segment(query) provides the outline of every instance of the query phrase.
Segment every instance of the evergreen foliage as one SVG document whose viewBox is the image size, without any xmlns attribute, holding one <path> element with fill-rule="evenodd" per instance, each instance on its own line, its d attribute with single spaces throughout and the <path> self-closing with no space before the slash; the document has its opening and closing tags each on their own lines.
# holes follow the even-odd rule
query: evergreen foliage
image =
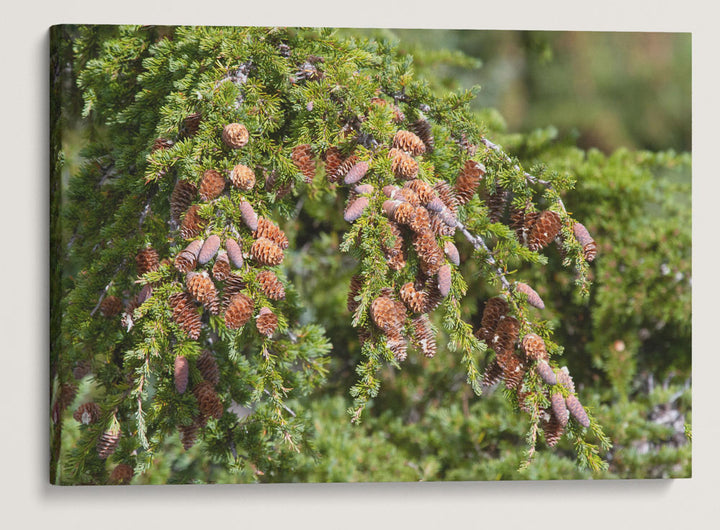
<svg viewBox="0 0 720 530">
<path fill-rule="evenodd" d="M 71 179 L 60 220 L 66 244 L 54 250 L 65 270 L 54 272 L 61 291 L 53 295 L 53 433 L 51 481 L 65 484 L 127 481 L 125 464 L 133 468 L 136 483 L 374 480 L 448 480 L 612 476 L 607 463 L 624 448 L 612 449 L 616 426 L 602 396 L 584 391 L 600 369 L 607 379 L 600 391 L 628 398 L 639 360 L 657 375 L 689 367 L 689 358 L 666 350 L 660 358 L 645 359 L 666 334 L 681 330 L 689 341 L 689 233 L 677 231 L 678 219 L 688 215 L 682 177 L 690 158 L 672 153 L 584 152 L 542 130 L 531 136 L 509 135 L 469 109 L 474 92 L 437 91 L 416 72 L 412 58 L 387 42 L 348 36 L 329 29 L 210 27 L 78 27 L 72 62 L 91 127 L 83 155 L 87 162 Z M 550 394 L 579 398 L 586 417 L 574 414 L 558 432 Z M 76 407 L 90 400 L 100 407 L 96 420 L 65 430 Z M 500 296 L 508 307 L 491 330 L 480 322 L 488 299 Z M 572 228 L 581 221 L 597 241 L 599 260 L 593 263 Z M 226 178 L 221 191 L 200 197 L 205 174 L 212 170 Z M 525 354 L 521 340 L 532 332 L 547 348 L 541 360 Z M 620 330 L 627 320 L 658 335 L 606 334 L 603 330 Z M 428 301 L 410 308 L 401 291 L 409 283 Z M 535 286 L 547 309 L 536 309 L 517 282 Z M 466 65 L 458 55 L 430 54 L 418 66 L 448 59 Z M 215 271 L 219 251 L 227 251 L 230 276 Z M 482 382 L 496 364 L 503 391 Z M 449 242 L 459 247 L 459 266 L 443 251 Z M 654 269 L 650 290 L 637 290 L 642 275 Z M 350 470 L 333 464 L 342 456 L 362 463 Z M 619 266 L 633 271 L 607 290 Z M 658 171 L 678 177 L 653 186 Z M 149 248 L 157 253 L 158 260 L 136 257 Z M 124 305 L 115 313 L 107 308 L 114 298 Z M 419 331 L 421 315 L 429 315 L 429 328 Z M 538 363 L 547 361 L 552 375 L 543 376 Z M 660 302 L 670 295 L 679 302 L 670 306 Z M 661 280 L 673 273 L 674 285 Z"/>
</svg>

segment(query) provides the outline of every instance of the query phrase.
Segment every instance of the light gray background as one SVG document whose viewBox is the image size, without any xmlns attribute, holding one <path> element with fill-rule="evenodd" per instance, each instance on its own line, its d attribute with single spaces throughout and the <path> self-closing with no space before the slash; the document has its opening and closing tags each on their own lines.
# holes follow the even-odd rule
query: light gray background
<svg viewBox="0 0 720 530">
<path fill-rule="evenodd" d="M 59 0 L 5 4 L 3 11 L 2 46 L 2 150 L 3 154 L 1 227 L 3 240 L 0 321 L 4 346 L 0 355 L 0 410 L 2 414 L 0 522 L 4 528 L 198 528 L 219 526 L 245 528 L 431 528 L 488 527 L 498 525 L 508 529 L 532 524 L 536 528 L 632 528 L 711 528 L 718 524 L 720 483 L 717 378 L 719 368 L 715 308 L 718 292 L 715 272 L 717 258 L 718 136 L 718 9 L 701 0 L 683 2 L 611 0 L 589 4 L 577 0 L 487 3 L 451 0 L 391 2 L 387 0 L 331 1 L 220 2 L 213 0 L 122 1 L 100 6 L 98 1 Z M 48 88 L 48 26 L 60 23 L 106 23 L 331 26 L 495 29 L 678 31 L 693 32 L 693 84 L 694 322 L 693 479 L 669 481 L 632 481 L 385 484 L 98 488 L 58 488 L 47 485 L 48 437 L 47 433 L 48 295 Z"/>
</svg>

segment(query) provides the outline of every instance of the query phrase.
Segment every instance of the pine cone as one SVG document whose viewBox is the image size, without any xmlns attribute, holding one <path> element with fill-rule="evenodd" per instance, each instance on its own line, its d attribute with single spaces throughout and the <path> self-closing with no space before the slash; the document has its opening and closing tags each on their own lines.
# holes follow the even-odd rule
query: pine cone
<svg viewBox="0 0 720 530">
<path fill-rule="evenodd" d="M 269 270 L 264 270 L 259 272 L 256 278 L 260 285 L 260 287 L 265 296 L 272 300 L 279 300 L 285 298 L 285 290 L 283 285 L 274 273 Z"/>
<path fill-rule="evenodd" d="M 232 265 L 237 268 L 242 268 L 244 263 L 243 255 L 241 246 L 236 240 L 232 238 L 228 238 L 225 242 L 225 246 L 227 250 L 227 254 Z"/>
<path fill-rule="evenodd" d="M 122 302 L 117 296 L 111 295 L 104 298 L 101 304 L 99 309 L 102 316 L 109 318 L 113 317 L 120 313 L 123 308 Z"/>
<path fill-rule="evenodd" d="M 197 437 L 197 432 L 200 427 L 200 423 L 195 419 L 190 425 L 184 426 L 178 426 L 178 430 L 180 434 L 180 439 L 184 449 L 187 451 L 195 444 Z"/>
<path fill-rule="evenodd" d="M 406 180 L 411 180 L 416 178 L 418 174 L 419 168 L 419 163 L 406 153 L 398 149 L 391 149 L 389 155 L 392 159 L 391 169 L 397 177 Z"/>
<path fill-rule="evenodd" d="M 225 312 L 225 320 L 227 329 L 237 330 L 246 324 L 252 316 L 254 308 L 254 304 L 253 300 L 243 293 L 238 293 L 232 297 Z"/>
<path fill-rule="evenodd" d="M 487 301 L 482 316 L 480 333 L 478 334 L 479 338 L 484 338 L 485 342 L 489 345 L 495 330 L 501 318 L 507 314 L 509 308 L 507 303 L 502 297 L 493 297 Z"/>
<path fill-rule="evenodd" d="M 176 390 L 179 394 L 183 394 L 187 387 L 189 375 L 189 363 L 185 356 L 176 356 L 174 363 L 174 382 Z"/>
<path fill-rule="evenodd" d="M 432 152 L 434 149 L 434 137 L 433 137 L 430 123 L 424 119 L 419 119 L 412 124 L 411 127 L 415 133 L 422 141 L 426 148 L 427 152 Z"/>
<path fill-rule="evenodd" d="M 252 190 L 256 182 L 255 172 L 250 168 L 241 164 L 237 164 L 230 173 L 230 178 L 234 186 L 239 189 L 246 191 Z"/>
<path fill-rule="evenodd" d="M 566 406 L 565 400 L 561 394 L 556 392 L 551 395 L 551 402 L 552 410 L 553 414 L 563 427 L 565 427 L 568 420 L 569 412 Z"/>
<path fill-rule="evenodd" d="M 563 367 L 556 372 L 557 382 L 560 384 L 572 393 L 576 392 L 573 380 L 569 373 L 567 367 Z"/>
<path fill-rule="evenodd" d="M 528 333 L 523 337 L 522 344 L 523 349 L 527 357 L 534 360 L 547 360 L 548 356 L 544 340 L 538 335 L 534 333 Z"/>
<path fill-rule="evenodd" d="M 216 254 L 220 246 L 221 241 L 218 235 L 212 234 L 204 242 L 198 255 L 198 263 L 203 265 L 209 262 Z"/>
<path fill-rule="evenodd" d="M 152 296 L 153 292 L 153 288 L 151 284 L 146 284 L 141 288 L 140 292 L 135 300 L 136 304 L 128 304 L 126 307 L 126 312 L 132 315 L 133 311 L 138 307 L 144 303 Z"/>
<path fill-rule="evenodd" d="M 199 129 L 200 122 L 202 121 L 202 115 L 196 112 L 189 115 L 183 120 L 179 133 L 179 137 L 182 139 L 186 138 L 190 138 L 196 135 Z"/>
<path fill-rule="evenodd" d="M 444 245 L 444 251 L 450 262 L 454 264 L 455 266 L 459 266 L 460 260 L 459 252 L 456 246 L 450 241 L 446 241 Z"/>
<path fill-rule="evenodd" d="M 400 296 L 404 303 L 415 313 L 423 313 L 427 304 L 427 293 L 416 290 L 415 285 L 411 282 L 407 282 L 400 290 Z"/>
<path fill-rule="evenodd" d="M 98 455 L 101 459 L 105 459 L 114 453 L 118 445 L 121 436 L 121 432 L 119 428 L 112 430 L 107 430 L 103 432 L 99 439 L 96 447 Z"/>
<path fill-rule="evenodd" d="M 399 130 L 396 134 L 393 140 L 393 147 L 404 151 L 413 156 L 421 155 L 425 152 L 426 147 L 422 140 L 415 134 L 409 131 L 403 130 Z"/>
<path fill-rule="evenodd" d="M 543 381 L 548 385 L 553 385 L 557 384 L 557 378 L 555 373 L 546 360 L 539 360 L 535 367 L 536 371 Z"/>
<path fill-rule="evenodd" d="M 220 373 L 218 365 L 213 355 L 210 351 L 205 349 L 197 360 L 196 365 L 205 381 L 209 382 L 214 386 L 218 384 L 219 382 Z"/>
<path fill-rule="evenodd" d="M 225 178 L 216 170 L 211 169 L 205 171 L 201 180 L 199 190 L 200 198 L 204 201 L 210 201 L 218 197 L 224 191 L 225 185 Z"/>
<path fill-rule="evenodd" d="M 507 388 L 516 390 L 520 388 L 525 372 L 525 367 L 521 360 L 513 353 L 498 355 L 499 363 L 502 368 L 504 383 Z"/>
<path fill-rule="evenodd" d="M 414 338 L 415 343 L 426 357 L 430 358 L 434 357 L 437 352 L 437 347 L 434 334 L 428 317 L 424 314 L 414 319 L 413 318 Z"/>
<path fill-rule="evenodd" d="M 367 197 L 359 197 L 350 203 L 346 209 L 344 213 L 344 220 L 351 223 L 355 221 L 360 218 L 365 210 L 369 206 L 369 201 Z"/>
<path fill-rule="evenodd" d="M 250 203 L 246 201 L 242 201 L 239 206 L 240 213 L 243 221 L 248 228 L 252 231 L 257 230 L 258 226 L 258 217 Z"/>
<path fill-rule="evenodd" d="M 416 193 L 410 188 L 405 186 L 398 190 L 394 195 L 394 199 L 397 201 L 404 202 L 408 203 L 414 207 L 420 206 L 420 200 Z"/>
<path fill-rule="evenodd" d="M 101 413 L 100 407 L 94 402 L 89 402 L 81 405 L 77 408 L 72 417 L 78 422 L 84 425 L 87 425 L 91 423 L 95 423 L 100 417 Z"/>
<path fill-rule="evenodd" d="M 335 174 L 343 161 L 342 155 L 337 147 L 331 146 L 326 152 L 324 156 L 325 164 L 325 169 L 326 179 L 330 182 L 336 182 Z"/>
<path fill-rule="evenodd" d="M 192 183 L 186 180 L 179 180 L 176 184 L 171 195 L 170 202 L 172 219 L 176 222 L 179 222 L 185 212 L 193 202 L 197 193 L 197 187 Z"/>
<path fill-rule="evenodd" d="M 351 279 L 348 292 L 347 304 L 347 308 L 350 313 L 354 313 L 359 305 L 359 302 L 355 300 L 356 296 L 359 294 L 362 287 L 362 275 L 354 275 Z"/>
<path fill-rule="evenodd" d="M 254 259 L 261 265 L 274 266 L 279 264 L 283 261 L 284 255 L 282 249 L 271 240 L 267 238 L 258 238 L 253 244 L 251 248 L 251 253 Z"/>
<path fill-rule="evenodd" d="M 516 282 L 515 287 L 517 291 L 526 294 L 528 298 L 528 303 L 533 306 L 539 309 L 544 309 L 545 306 L 543 301 L 536 291 L 526 284 L 521 282 Z"/>
<path fill-rule="evenodd" d="M 129 465 L 124 463 L 120 463 L 115 467 L 111 473 L 110 478 L 110 483 L 118 485 L 125 485 L 129 484 L 134 475 L 134 469 Z"/>
<path fill-rule="evenodd" d="M 569 411 L 573 418 L 581 425 L 586 428 L 590 426 L 590 422 L 587 414 L 584 408 L 578 399 L 573 393 L 566 398 L 566 404 Z"/>
<path fill-rule="evenodd" d="M 406 183 L 405 187 L 414 191 L 421 205 L 426 205 L 432 200 L 437 198 L 435 191 L 428 183 L 419 179 L 415 179 Z"/>
<path fill-rule="evenodd" d="M 460 147 L 462 149 L 471 157 L 475 156 L 478 146 L 474 144 L 469 140 L 465 134 L 462 134 L 460 139 L 456 141 Z"/>
<path fill-rule="evenodd" d="M 190 240 L 200 235 L 206 223 L 199 214 L 199 205 L 192 205 L 187 211 L 182 221 L 180 229 L 180 233 L 183 239 Z"/>
<path fill-rule="evenodd" d="M 217 419 L 221 419 L 223 412 L 223 406 L 211 382 L 203 381 L 194 387 L 193 392 L 197 400 L 201 414 L 206 417 L 213 417 Z"/>
<path fill-rule="evenodd" d="M 370 313 L 374 323 L 383 331 L 389 335 L 393 333 L 398 334 L 402 324 L 397 311 L 398 307 L 394 300 L 386 296 L 380 296 L 373 301 L 371 305 L 371 309 Z"/>
<path fill-rule="evenodd" d="M 487 387 L 491 386 L 495 384 L 501 380 L 503 372 L 502 368 L 496 360 L 493 360 L 486 368 L 485 372 L 484 372 L 482 384 Z"/>
<path fill-rule="evenodd" d="M 260 310 L 256 320 L 256 326 L 258 331 L 263 335 L 270 337 L 273 335 L 277 328 L 278 320 L 277 316 L 267 307 L 262 307 Z"/>
<path fill-rule="evenodd" d="M 264 217 L 259 217 L 257 225 L 257 229 L 253 232 L 253 236 L 256 240 L 262 237 L 269 239 L 279 246 L 283 250 L 288 248 L 289 244 L 288 238 L 282 230 L 270 220 Z"/>
<path fill-rule="evenodd" d="M 510 226 L 516 233 L 518 241 L 523 245 L 527 245 L 529 240 L 529 235 L 540 214 L 537 212 L 532 210 L 532 204 L 529 200 L 524 206 L 520 208 L 516 207 L 511 204 L 510 209 Z"/>
<path fill-rule="evenodd" d="M 312 157 L 312 152 L 310 144 L 303 144 L 297 146 L 293 149 L 291 157 L 294 163 L 305 177 L 305 182 L 310 183 L 314 178 L 316 171 L 315 163 Z"/>
<path fill-rule="evenodd" d="M 457 216 L 458 210 L 458 202 L 454 188 L 444 181 L 440 181 L 434 185 L 434 190 L 442 203 L 454 216 Z"/>
<path fill-rule="evenodd" d="M 413 232 L 418 233 L 432 232 L 430 220 L 430 216 L 427 210 L 422 206 L 417 206 L 414 210 L 414 215 L 409 223 L 409 227 Z"/>
<path fill-rule="evenodd" d="M 383 202 L 383 210 L 389 218 L 401 224 L 410 224 L 415 215 L 415 207 L 407 202 L 401 202 L 394 200 L 388 200 Z"/>
<path fill-rule="evenodd" d="M 493 347 L 498 355 L 507 352 L 512 352 L 518 337 L 519 331 L 519 322 L 515 317 L 507 316 L 502 318 L 498 324 L 490 346 Z"/>
<path fill-rule="evenodd" d="M 383 240 L 383 248 L 390 268 L 394 270 L 400 270 L 405 266 L 406 262 L 403 246 L 404 241 L 401 230 L 397 224 L 393 222 L 389 222 L 390 231 L 394 237 L 394 243 L 392 247 L 387 246 L 387 242 Z"/>
<path fill-rule="evenodd" d="M 561 422 L 552 414 L 548 414 L 548 418 L 542 421 L 541 423 L 544 435 L 548 446 L 554 447 L 563 435 L 564 428 Z"/>
<path fill-rule="evenodd" d="M 354 187 L 353 190 L 357 195 L 371 195 L 374 191 L 374 187 L 370 184 L 362 184 Z"/>
<path fill-rule="evenodd" d="M 485 172 L 485 167 L 481 164 L 472 160 L 467 160 L 456 181 L 455 186 L 456 195 L 459 203 L 462 204 L 468 203 L 475 193 Z"/>
<path fill-rule="evenodd" d="M 192 270 L 196 267 L 198 256 L 202 246 L 203 240 L 194 240 L 182 251 L 177 256 L 174 264 L 177 270 L 182 273 L 186 273 Z"/>
<path fill-rule="evenodd" d="M 139 252 L 136 257 L 136 263 L 139 277 L 147 273 L 155 271 L 159 268 L 159 257 L 157 252 L 151 247 L 146 247 Z"/>
<path fill-rule="evenodd" d="M 240 293 L 246 286 L 246 284 L 240 275 L 231 274 L 226 278 L 221 305 L 222 309 L 226 309 L 234 296 Z"/>
<path fill-rule="evenodd" d="M 174 144 L 174 142 L 168 139 L 162 138 L 158 138 L 154 140 L 151 150 L 153 152 L 160 150 L 170 149 Z"/>
<path fill-rule="evenodd" d="M 451 269 L 449 265 L 445 264 L 439 267 L 438 274 L 438 288 L 442 297 L 446 297 L 449 293 L 451 286 Z"/>
<path fill-rule="evenodd" d="M 186 277 L 186 282 L 188 289 L 194 298 L 213 314 L 218 314 L 219 310 L 219 303 L 216 289 L 211 279 L 205 271 L 199 273 L 189 272 Z"/>
<path fill-rule="evenodd" d="M 222 133 L 222 140 L 229 148 L 238 149 L 243 147 L 249 142 L 249 133 L 247 129 L 244 125 L 237 123 L 232 123 L 224 126 Z"/>
<path fill-rule="evenodd" d="M 354 184 L 360 181 L 366 174 L 369 168 L 368 163 L 364 161 L 360 161 L 355 164 L 350 168 L 345 176 L 344 181 L 345 184 L 350 185 Z"/>
<path fill-rule="evenodd" d="M 222 250 L 218 252 L 212 271 L 213 278 L 218 281 L 224 281 L 231 273 L 230 265 L 227 251 Z"/>
<path fill-rule="evenodd" d="M 417 254 L 421 262 L 421 266 L 423 271 L 426 275 L 431 276 L 437 273 L 444 262 L 444 255 L 437 242 L 432 232 L 425 232 L 421 234 L 415 234 L 413 240 L 413 244 Z"/>
<path fill-rule="evenodd" d="M 489 210 L 489 220 L 493 223 L 497 223 L 501 221 L 504 215 L 505 207 L 508 201 L 509 193 L 497 185 L 494 192 L 488 195 L 486 202 Z"/>
<path fill-rule="evenodd" d="M 596 243 L 582 223 L 575 222 L 573 226 L 573 231 L 576 238 L 583 247 L 584 256 L 586 261 L 591 262 L 596 258 L 597 252 L 597 247 Z"/>
<path fill-rule="evenodd" d="M 351 155 L 340 164 L 332 175 L 328 180 L 331 182 L 336 182 L 339 180 L 344 178 L 352 167 L 358 162 L 358 157 L 354 155 Z"/>
<path fill-rule="evenodd" d="M 400 362 L 404 361 L 407 357 L 407 341 L 401 334 L 397 333 L 387 334 L 388 339 L 387 344 L 388 348 L 393 354 L 396 360 Z"/>
<path fill-rule="evenodd" d="M 199 313 L 191 296 L 185 292 L 173 294 L 169 298 L 169 303 L 173 311 L 173 318 L 178 325 L 186 332 L 191 339 L 196 340 L 199 338 L 201 327 L 201 318 Z"/>
<path fill-rule="evenodd" d="M 545 210 L 539 216 L 530 233 L 528 248 L 534 251 L 540 250 L 553 240 L 559 232 L 561 227 L 561 221 L 560 217 L 556 212 Z"/>
</svg>

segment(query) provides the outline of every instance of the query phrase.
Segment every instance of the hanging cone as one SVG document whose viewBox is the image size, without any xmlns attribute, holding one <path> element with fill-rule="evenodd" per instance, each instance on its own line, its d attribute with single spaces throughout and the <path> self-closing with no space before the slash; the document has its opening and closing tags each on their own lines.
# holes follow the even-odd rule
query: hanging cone
<svg viewBox="0 0 720 530">
<path fill-rule="evenodd" d="M 597 254 L 597 248 L 596 243 L 582 223 L 575 222 L 573 226 L 573 231 L 576 238 L 583 247 L 583 251 L 586 261 L 591 262 L 594 260 Z"/>
<path fill-rule="evenodd" d="M 459 266 L 460 260 L 459 252 L 456 246 L 450 241 L 446 241 L 444 244 L 444 251 L 450 262 L 454 264 L 455 266 Z"/>
<path fill-rule="evenodd" d="M 367 197 L 359 197 L 350 203 L 344 213 L 344 220 L 347 222 L 353 222 L 360 218 L 367 207 L 369 205 L 369 201 Z"/>
<path fill-rule="evenodd" d="M 283 285 L 273 272 L 269 270 L 265 270 L 260 272 L 259 272 L 256 278 L 264 295 L 272 300 L 279 300 L 285 298 L 285 290 Z"/>
<path fill-rule="evenodd" d="M 423 233 L 432 231 L 430 221 L 430 216 L 427 210 L 422 206 L 416 206 L 414 210 L 414 215 L 410 221 L 409 226 L 412 231 L 416 233 Z"/>
<path fill-rule="evenodd" d="M 216 170 L 211 169 L 204 172 L 200 184 L 199 192 L 200 198 L 204 201 L 210 201 L 218 197 L 224 191 L 225 185 L 225 178 Z"/>
<path fill-rule="evenodd" d="M 430 123 L 424 119 L 419 119 L 412 124 L 411 127 L 415 133 L 422 141 L 426 148 L 426 152 L 432 152 L 434 149 L 434 137 L 433 137 Z"/>
<path fill-rule="evenodd" d="M 111 295 L 105 297 L 101 303 L 99 310 L 102 316 L 109 318 L 113 317 L 117 315 L 121 312 L 123 308 L 122 301 L 116 296 Z"/>
<path fill-rule="evenodd" d="M 497 326 L 492 340 L 490 346 L 499 354 L 513 351 L 519 334 L 519 322 L 515 317 L 507 316 L 501 319 Z"/>
<path fill-rule="evenodd" d="M 354 184 L 360 181 L 366 174 L 369 168 L 368 162 L 362 161 L 352 166 L 348 171 L 344 178 L 344 183 L 348 185 Z"/>
<path fill-rule="evenodd" d="M 455 185 L 456 194 L 459 204 L 466 204 L 474 196 L 476 191 L 485 172 L 485 167 L 481 164 L 472 160 L 468 160 L 458 176 Z"/>
<path fill-rule="evenodd" d="M 227 238 L 225 242 L 225 246 L 227 250 L 227 254 L 232 265 L 237 268 L 242 268 L 244 263 L 242 248 L 236 240 L 232 238 Z"/>
<path fill-rule="evenodd" d="M 256 320 L 256 326 L 259 333 L 268 337 L 272 336 L 277 328 L 278 322 L 277 316 L 267 307 L 262 307 L 260 310 Z"/>
<path fill-rule="evenodd" d="M 227 328 L 232 330 L 236 330 L 245 325 L 251 319 L 254 308 L 254 301 L 246 295 L 241 293 L 238 293 L 231 299 L 225 313 L 225 320 Z"/>
<path fill-rule="evenodd" d="M 564 428 L 567 423 L 569 415 L 566 405 L 565 400 L 561 394 L 556 392 L 551 395 L 551 404 L 553 413 L 555 417 Z"/>
<path fill-rule="evenodd" d="M 545 360 L 539 360 L 535 368 L 538 374 L 544 382 L 548 385 L 553 385 L 557 384 L 557 378 L 554 371 L 550 366 Z"/>
<path fill-rule="evenodd" d="M 342 155 L 337 147 L 331 146 L 326 152 L 324 156 L 325 164 L 325 169 L 326 179 L 330 182 L 336 182 L 335 174 L 343 161 Z"/>
<path fill-rule="evenodd" d="M 406 183 L 405 187 L 412 190 L 416 195 L 421 205 L 427 205 L 431 200 L 438 198 L 432 186 L 425 182 L 419 179 L 415 179 Z"/>
<path fill-rule="evenodd" d="M 110 478 L 110 483 L 118 485 L 125 485 L 129 484 L 134 475 L 134 471 L 131 466 L 123 463 L 120 463 L 115 467 L 111 473 Z"/>
<path fill-rule="evenodd" d="M 230 179 L 235 187 L 246 192 L 252 190 L 256 182 L 255 172 L 250 168 L 241 164 L 237 164 L 230 173 Z"/>
<path fill-rule="evenodd" d="M 437 352 L 437 347 L 435 337 L 428 316 L 424 314 L 413 319 L 414 337 L 414 342 L 422 352 L 424 356 L 430 358 L 434 357 Z"/>
<path fill-rule="evenodd" d="M 314 178 L 316 171 L 315 163 L 312 158 L 312 152 L 310 144 L 303 144 L 297 146 L 293 149 L 291 157 L 295 165 L 301 172 L 305 178 L 305 183 L 310 183 Z"/>
<path fill-rule="evenodd" d="M 415 313 L 423 313 L 427 304 L 427 293 L 416 290 L 415 286 L 412 282 L 408 282 L 400 289 L 400 296 L 404 303 Z"/>
<path fill-rule="evenodd" d="M 179 394 L 183 394 L 187 387 L 189 375 L 189 364 L 187 360 L 184 356 L 176 356 L 174 363 L 174 382 L 176 390 Z"/>
<path fill-rule="evenodd" d="M 548 413 L 546 418 L 541 423 L 546 442 L 550 447 L 554 447 L 563 435 L 564 428 L 561 422 L 552 413 Z"/>
<path fill-rule="evenodd" d="M 230 274 L 226 279 L 221 302 L 222 309 L 226 309 L 234 296 L 240 293 L 247 286 L 240 275 Z"/>
<path fill-rule="evenodd" d="M 451 286 L 451 269 L 449 265 L 445 264 L 439 267 L 438 274 L 438 288 L 442 297 L 446 297 L 449 293 Z"/>
<path fill-rule="evenodd" d="M 487 301 L 483 313 L 481 323 L 481 329 L 479 334 L 479 338 L 484 338 L 485 342 L 489 345 L 495 330 L 501 318 L 505 316 L 509 309 L 507 302 L 502 297 L 493 297 Z"/>
<path fill-rule="evenodd" d="M 359 302 L 355 300 L 356 296 L 359 294 L 362 287 L 362 275 L 354 275 L 351 279 L 348 292 L 347 305 L 348 311 L 353 314 L 359 305 Z"/>
<path fill-rule="evenodd" d="M 373 301 L 371 305 L 371 309 L 370 313 L 374 323 L 383 331 L 388 335 L 392 333 L 398 334 L 402 325 L 402 320 L 397 312 L 398 308 L 397 304 L 390 298 L 386 296 L 380 296 Z"/>
<path fill-rule="evenodd" d="M 419 170 L 419 165 L 417 161 L 408 154 L 398 149 L 391 149 L 388 156 L 392 158 L 391 168 L 396 177 L 405 180 L 411 180 L 417 177 Z"/>
<path fill-rule="evenodd" d="M 213 355 L 209 350 L 205 349 L 197 360 L 196 365 L 205 381 L 207 381 L 213 385 L 217 385 L 219 382 L 220 373 L 218 365 Z"/>
<path fill-rule="evenodd" d="M 81 424 L 86 425 L 97 422 L 96 421 L 100 418 L 101 410 L 97 404 L 93 402 L 89 402 L 81 405 L 77 408 L 72 417 Z"/>
<path fill-rule="evenodd" d="M 200 235 L 206 223 L 204 219 L 199 214 L 200 207 L 197 205 L 193 205 L 188 209 L 183 218 L 180 228 L 180 233 L 183 239 L 188 240 L 192 239 Z"/>
<path fill-rule="evenodd" d="M 527 295 L 529 304 L 537 308 L 541 309 L 545 309 L 545 304 L 536 291 L 526 284 L 521 282 L 516 282 L 515 286 L 516 290 Z"/>
<path fill-rule="evenodd" d="M 437 242 L 433 233 L 428 231 L 421 234 L 415 234 L 413 240 L 413 245 L 420 260 L 423 272 L 429 276 L 435 275 L 439 270 L 444 261 L 444 255 Z"/>
<path fill-rule="evenodd" d="M 567 407 L 570 412 L 571 416 L 582 426 L 586 428 L 590 426 L 590 422 L 587 414 L 584 408 L 578 399 L 575 395 L 571 394 L 565 399 Z"/>
<path fill-rule="evenodd" d="M 147 273 L 155 271 L 159 268 L 159 257 L 157 252 L 151 247 L 146 247 L 139 252 L 136 257 L 136 263 L 139 277 Z"/>
<path fill-rule="evenodd" d="M 197 432 L 200 427 L 200 423 L 195 419 L 190 425 L 184 426 L 178 426 L 178 429 L 180 436 L 181 443 L 186 451 L 190 449 L 196 442 L 197 436 Z"/>
<path fill-rule="evenodd" d="M 222 141 L 229 147 L 233 149 L 238 149 L 243 147 L 249 142 L 249 133 L 247 129 L 244 125 L 237 123 L 232 123 L 224 126 L 222 133 Z"/>
<path fill-rule="evenodd" d="M 264 217 L 258 217 L 257 228 L 253 233 L 253 238 L 258 239 L 264 237 L 271 240 L 283 250 L 287 249 L 289 245 L 289 241 L 284 232 L 270 220 Z"/>
<path fill-rule="evenodd" d="M 199 129 L 200 123 L 202 120 L 202 115 L 196 112 L 189 115 L 184 119 L 180 128 L 179 133 L 179 137 L 182 139 L 186 138 L 190 138 L 196 135 Z"/>
<path fill-rule="evenodd" d="M 487 367 L 484 373 L 482 382 L 483 386 L 491 386 L 499 382 L 502 378 L 503 370 L 496 360 L 493 360 Z"/>
<path fill-rule="evenodd" d="M 354 155 L 351 155 L 340 164 L 337 168 L 335 172 L 329 182 L 336 182 L 339 180 L 344 178 L 352 167 L 359 161 L 358 157 Z"/>
<path fill-rule="evenodd" d="M 186 277 L 186 282 L 188 290 L 194 298 L 213 314 L 218 314 L 219 310 L 219 303 L 216 289 L 207 272 L 203 271 L 200 273 L 189 272 Z"/>
<path fill-rule="evenodd" d="M 522 344 L 523 349 L 527 357 L 533 360 L 547 360 L 548 356 L 544 340 L 538 335 L 534 333 L 528 333 L 523 337 Z"/>
<path fill-rule="evenodd" d="M 185 292 L 172 294 L 168 300 L 173 312 L 173 319 L 188 335 L 191 339 L 196 340 L 199 338 L 202 322 L 199 313 L 191 296 Z"/>
<path fill-rule="evenodd" d="M 99 439 L 96 447 L 98 455 L 101 459 L 105 459 L 114 453 L 118 445 L 121 435 L 119 428 L 111 430 L 107 430 L 102 433 Z"/>
<path fill-rule="evenodd" d="M 260 238 L 254 242 L 251 248 L 251 253 L 254 259 L 261 265 L 274 266 L 279 264 L 283 261 L 284 255 L 282 249 L 269 239 L 265 238 Z"/>
<path fill-rule="evenodd" d="M 231 273 L 228 255 L 226 251 L 222 250 L 218 252 L 212 271 L 213 278 L 218 281 L 224 281 Z"/>
<path fill-rule="evenodd" d="M 258 217 L 251 205 L 248 201 L 243 201 L 239 204 L 239 208 L 241 215 L 241 217 L 246 226 L 252 231 L 257 230 L 258 226 Z"/>
<path fill-rule="evenodd" d="M 399 130 L 396 134 L 393 140 L 393 147 L 404 151 L 413 156 L 421 155 L 425 152 L 426 147 L 422 140 L 415 134 L 409 131 L 403 130 Z"/>
<path fill-rule="evenodd" d="M 192 270 L 196 267 L 198 256 L 203 243 L 203 240 L 194 240 L 182 251 L 177 256 L 174 264 L 177 270 L 182 273 L 186 273 Z"/>
<path fill-rule="evenodd" d="M 561 226 L 561 220 L 559 214 L 552 211 L 546 210 L 541 213 L 530 232 L 528 248 L 534 251 L 539 250 L 547 245 L 556 237 L 560 230 Z"/>
<path fill-rule="evenodd" d="M 224 409 L 222 403 L 213 387 L 212 382 L 204 381 L 193 387 L 193 393 L 197 399 L 200 412 L 206 417 L 212 417 L 219 419 L 222 417 Z"/>
<path fill-rule="evenodd" d="M 198 263 L 203 265 L 207 263 L 214 257 L 218 250 L 220 246 L 221 242 L 220 238 L 216 234 L 212 234 L 204 242 L 198 255 Z"/>
<path fill-rule="evenodd" d="M 573 380 L 569 373 L 567 367 L 563 367 L 556 371 L 556 375 L 557 381 L 560 384 L 572 393 L 576 392 Z"/>
<path fill-rule="evenodd" d="M 170 201 L 171 213 L 172 218 L 175 222 L 179 222 L 183 216 L 185 212 L 193 202 L 198 191 L 196 186 L 187 180 L 179 180 L 176 184 L 171 195 Z"/>
</svg>

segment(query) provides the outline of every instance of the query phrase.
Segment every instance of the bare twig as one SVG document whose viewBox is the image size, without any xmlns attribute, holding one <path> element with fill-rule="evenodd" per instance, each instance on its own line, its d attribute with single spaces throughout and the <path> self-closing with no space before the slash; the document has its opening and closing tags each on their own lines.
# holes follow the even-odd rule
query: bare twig
<svg viewBox="0 0 720 530">
<path fill-rule="evenodd" d="M 458 220 L 456 226 L 463 234 L 469 242 L 473 245 L 476 250 L 484 250 L 487 255 L 487 260 L 496 270 L 504 287 L 509 290 L 510 288 L 510 284 L 501 268 L 499 266 L 497 262 L 492 255 L 484 240 L 480 236 L 476 236 L 470 233 L 464 225 Z"/>
</svg>

